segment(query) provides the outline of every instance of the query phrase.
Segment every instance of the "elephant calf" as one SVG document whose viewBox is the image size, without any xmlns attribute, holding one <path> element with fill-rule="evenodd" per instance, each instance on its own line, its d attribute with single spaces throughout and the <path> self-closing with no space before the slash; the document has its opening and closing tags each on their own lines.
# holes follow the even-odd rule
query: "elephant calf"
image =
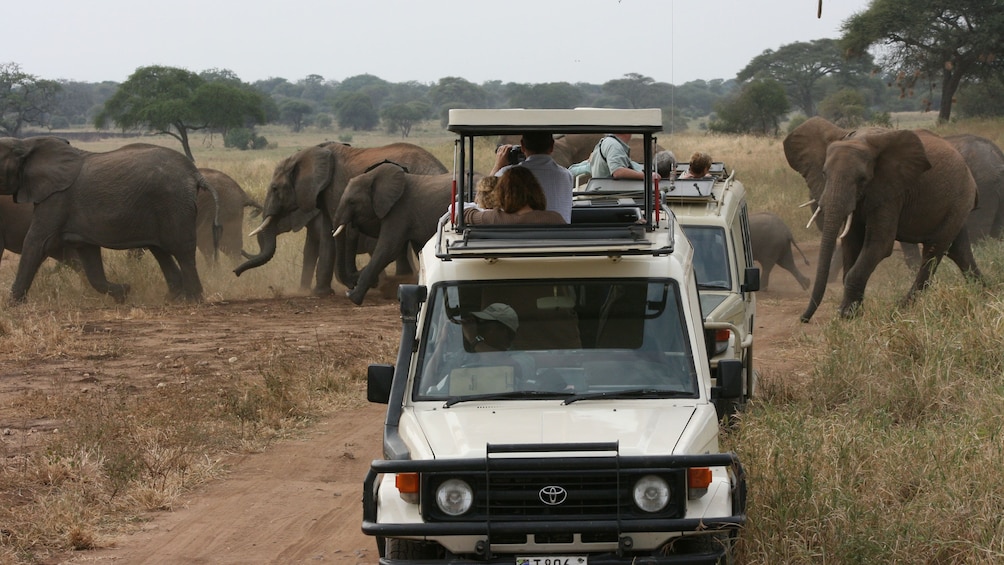
<svg viewBox="0 0 1004 565">
<path fill-rule="evenodd" d="M 768 212 L 763 212 L 750 215 L 749 226 L 753 260 L 761 264 L 761 291 L 768 288 L 770 272 L 774 265 L 778 265 L 792 274 L 804 291 L 809 288 L 810 280 L 799 271 L 795 263 L 791 247 L 795 247 L 801 255 L 805 264 L 809 266 L 809 262 L 802 251 L 795 242 L 789 228 L 780 217 Z"/>
</svg>

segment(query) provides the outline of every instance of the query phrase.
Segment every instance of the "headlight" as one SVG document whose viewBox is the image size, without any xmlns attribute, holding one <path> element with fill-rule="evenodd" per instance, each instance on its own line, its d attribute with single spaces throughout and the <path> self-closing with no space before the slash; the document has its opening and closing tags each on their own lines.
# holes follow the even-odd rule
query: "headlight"
<svg viewBox="0 0 1004 565">
<path fill-rule="evenodd" d="M 633 494 L 634 501 L 637 507 L 643 511 L 651 513 L 657 512 L 662 510 L 668 505 L 670 498 L 670 490 L 666 481 L 660 477 L 653 475 L 647 475 L 638 480 L 634 487 Z"/>
<path fill-rule="evenodd" d="M 446 514 L 452 516 L 458 516 L 463 514 L 470 510 L 473 502 L 473 492 L 469 484 L 462 480 L 458 479 L 450 479 L 440 484 L 436 491 L 436 502 L 439 509 Z"/>
</svg>

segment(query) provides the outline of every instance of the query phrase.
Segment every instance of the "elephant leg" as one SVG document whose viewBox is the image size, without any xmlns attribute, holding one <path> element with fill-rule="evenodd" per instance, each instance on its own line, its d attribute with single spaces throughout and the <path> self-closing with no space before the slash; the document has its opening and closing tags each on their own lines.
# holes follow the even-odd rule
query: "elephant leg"
<svg viewBox="0 0 1004 565">
<path fill-rule="evenodd" d="M 195 246 L 188 251 L 183 253 L 176 253 L 175 257 L 181 272 L 182 282 L 185 299 L 190 302 L 201 302 L 203 299 L 203 289 L 197 268 L 196 253 Z"/>
<path fill-rule="evenodd" d="M 168 288 L 168 298 L 171 300 L 177 300 L 184 292 L 184 284 L 181 270 L 178 265 L 173 256 L 163 249 L 158 247 L 151 247 L 150 250 L 159 264 Z"/>
<path fill-rule="evenodd" d="M 361 305 L 367 291 L 377 283 L 379 276 L 390 263 L 395 260 L 401 247 L 396 245 L 387 245 L 383 242 L 378 240 L 376 247 L 371 255 L 371 258 L 369 262 L 360 273 L 359 279 L 354 288 L 347 292 L 347 296 L 357 305 Z"/>
<path fill-rule="evenodd" d="M 857 312 L 863 300 L 865 288 L 869 279 L 880 261 L 891 255 L 894 241 L 892 234 L 870 234 L 862 244 L 860 236 L 851 232 L 841 243 L 844 251 L 845 268 L 843 300 L 839 309 L 840 315 L 845 318 L 853 317 Z M 852 266 L 848 267 L 848 257 L 853 254 L 856 250 L 860 250 Z"/>
<path fill-rule="evenodd" d="M 958 266 L 967 280 L 981 282 L 985 287 L 987 283 L 976 263 L 972 250 L 970 237 L 967 228 L 964 226 L 958 235 L 951 245 L 947 253 L 948 257 Z"/>
<path fill-rule="evenodd" d="M 74 247 L 77 257 L 80 261 L 85 275 L 89 283 L 97 292 L 111 296 L 117 303 L 123 303 L 130 289 L 129 285 L 112 283 L 107 280 L 103 265 L 100 247 L 92 245 L 78 245 Z"/>
<path fill-rule="evenodd" d="M 398 276 L 414 275 L 414 271 L 410 259 L 410 253 L 411 245 L 405 245 L 400 256 L 398 258 L 395 264 L 395 274 Z"/>
<path fill-rule="evenodd" d="M 318 259 L 319 235 L 315 226 L 312 225 L 307 227 L 303 248 L 303 261 L 301 270 L 300 287 L 301 291 L 309 291 L 312 279 L 313 278 Z"/>
<path fill-rule="evenodd" d="M 335 245 L 330 221 L 325 215 L 318 215 L 320 230 L 318 241 L 318 250 L 315 285 L 312 292 L 315 296 L 326 296 L 334 293 L 331 287 L 334 274 L 335 254 Z"/>
<path fill-rule="evenodd" d="M 760 261 L 761 265 L 761 290 L 766 290 L 769 288 L 770 272 L 774 265 L 774 263 L 770 262 Z"/>
<path fill-rule="evenodd" d="M 809 279 L 802 274 L 798 269 L 791 251 L 790 244 L 786 244 L 787 247 L 777 264 L 790 273 L 795 278 L 804 291 L 809 288 Z"/>
<path fill-rule="evenodd" d="M 12 285 L 9 301 L 13 304 L 25 302 L 27 294 L 40 267 L 50 249 L 56 249 L 56 245 L 50 245 L 50 237 L 33 233 L 30 228 L 25 238 L 14 281 Z"/>
<path fill-rule="evenodd" d="M 937 244 L 924 244 L 921 259 L 921 265 L 917 272 L 914 282 L 906 295 L 901 301 L 901 305 L 907 305 L 911 303 L 917 293 L 927 288 L 930 284 L 931 278 L 936 271 L 945 253 L 944 248 Z"/>
<path fill-rule="evenodd" d="M 902 250 L 907 266 L 913 269 L 919 269 L 922 262 L 921 259 L 921 254 L 918 245 L 912 243 L 900 242 L 900 246 Z"/>
</svg>

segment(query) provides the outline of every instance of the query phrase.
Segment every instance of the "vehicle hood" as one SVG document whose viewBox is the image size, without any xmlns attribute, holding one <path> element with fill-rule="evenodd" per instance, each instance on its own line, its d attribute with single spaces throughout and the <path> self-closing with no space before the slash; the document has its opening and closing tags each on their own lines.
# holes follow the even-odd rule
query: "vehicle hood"
<svg viewBox="0 0 1004 565">
<path fill-rule="evenodd" d="M 667 405 L 666 401 L 631 401 L 631 407 L 604 401 L 586 400 L 567 405 L 554 401 L 550 407 L 542 408 L 540 402 L 482 402 L 460 403 L 448 408 L 416 411 L 415 417 L 435 458 L 459 458 L 484 456 L 486 444 L 509 444 L 618 442 L 621 454 L 630 455 L 634 454 L 673 453 L 695 412 L 695 406 L 686 404 Z"/>
</svg>

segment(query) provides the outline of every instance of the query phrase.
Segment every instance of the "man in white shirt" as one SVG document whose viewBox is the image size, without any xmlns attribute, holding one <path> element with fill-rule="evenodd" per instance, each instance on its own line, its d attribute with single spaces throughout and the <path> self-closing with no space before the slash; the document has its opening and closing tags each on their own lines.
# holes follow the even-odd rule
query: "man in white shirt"
<svg viewBox="0 0 1004 565">
<path fill-rule="evenodd" d="M 515 146 L 511 145 L 502 145 L 498 148 L 496 162 L 492 174 L 499 177 L 512 166 L 522 166 L 531 170 L 543 189 L 547 203 L 547 210 L 553 210 L 562 215 L 566 223 L 571 222 L 572 193 L 574 182 L 572 174 L 568 169 L 556 163 L 551 156 L 554 146 L 553 136 L 546 132 L 533 132 L 522 135 L 520 145 L 527 158 L 518 164 L 509 164 L 509 155 Z"/>
</svg>

